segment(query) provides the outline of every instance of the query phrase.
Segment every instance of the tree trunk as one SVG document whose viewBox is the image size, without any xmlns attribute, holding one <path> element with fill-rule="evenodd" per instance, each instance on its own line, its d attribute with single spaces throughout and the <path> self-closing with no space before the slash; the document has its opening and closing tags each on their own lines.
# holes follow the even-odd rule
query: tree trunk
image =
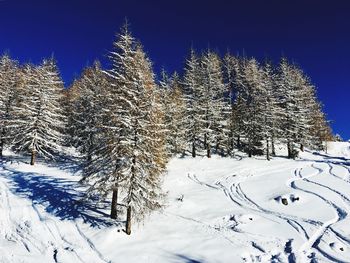
<svg viewBox="0 0 350 263">
<path fill-rule="evenodd" d="M 3 151 L 4 141 L 5 140 L 1 139 L 0 144 L 0 158 L 4 157 L 3 156 Z"/>
<path fill-rule="evenodd" d="M 266 139 L 266 158 L 269 162 L 270 161 L 269 148 L 269 141 L 270 140 Z"/>
<path fill-rule="evenodd" d="M 192 157 L 195 158 L 196 157 L 196 153 L 195 142 L 193 142 L 192 145 Z"/>
<path fill-rule="evenodd" d="M 287 143 L 288 153 L 288 158 L 292 158 L 292 154 L 291 143 L 289 142 Z"/>
<path fill-rule="evenodd" d="M 271 153 L 273 156 L 277 156 L 276 155 L 275 149 L 274 138 L 272 138 L 271 143 Z"/>
<path fill-rule="evenodd" d="M 117 187 L 113 190 L 112 197 L 111 212 L 110 217 L 113 219 L 117 219 L 118 215 L 117 205 L 118 197 L 118 186 L 115 186 Z"/>
<path fill-rule="evenodd" d="M 210 146 L 208 143 L 206 149 L 207 147 L 207 158 L 211 158 L 211 153 Z"/>
<path fill-rule="evenodd" d="M 126 234 L 129 235 L 131 234 L 131 206 L 128 206 L 127 210 L 127 214 L 126 227 Z"/>
<path fill-rule="evenodd" d="M 35 163 L 35 157 L 36 153 L 35 150 L 32 150 L 31 157 L 31 161 L 30 165 L 34 165 Z"/>
<path fill-rule="evenodd" d="M 237 148 L 240 149 L 240 137 L 238 134 L 237 139 Z"/>
<path fill-rule="evenodd" d="M 300 149 L 303 153 L 304 151 L 304 145 L 302 144 L 300 144 Z"/>
</svg>

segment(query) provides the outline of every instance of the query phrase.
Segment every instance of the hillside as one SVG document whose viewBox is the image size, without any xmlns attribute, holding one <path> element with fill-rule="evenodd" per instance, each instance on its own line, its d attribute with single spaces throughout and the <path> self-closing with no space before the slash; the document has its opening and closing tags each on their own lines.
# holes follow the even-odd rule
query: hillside
<svg viewBox="0 0 350 263">
<path fill-rule="evenodd" d="M 210 160 L 204 157 L 172 159 L 168 166 L 168 173 L 164 179 L 164 188 L 168 193 L 164 210 L 151 215 L 142 226 L 134 225 L 131 237 L 123 233 L 124 221 L 115 222 L 108 219 L 109 203 L 97 204 L 81 200 L 84 189 L 78 182 L 80 178 L 79 170 L 68 163 L 39 163 L 33 167 L 29 165 L 28 160 L 10 153 L 1 161 L 0 182 L 0 262 L 189 262 L 350 262 L 350 143 L 330 143 L 328 154 L 305 151 L 296 161 L 277 156 L 269 162 L 261 158 L 249 158 L 238 155 L 234 158 L 222 158 L 214 155 Z"/>
</svg>

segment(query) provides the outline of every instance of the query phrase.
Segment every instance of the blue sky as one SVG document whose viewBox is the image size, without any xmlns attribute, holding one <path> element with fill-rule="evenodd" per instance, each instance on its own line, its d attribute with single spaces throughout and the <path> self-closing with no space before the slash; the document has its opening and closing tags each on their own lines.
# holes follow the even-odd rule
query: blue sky
<svg viewBox="0 0 350 263">
<path fill-rule="evenodd" d="M 79 75 L 82 69 L 98 58 L 107 64 L 106 56 L 112 48 L 112 43 L 126 16 L 131 24 L 132 33 L 141 41 L 154 64 L 156 71 L 163 67 L 169 71 L 176 70 L 180 71 L 191 46 L 199 50 L 210 47 L 224 54 L 229 49 L 233 54 L 242 53 L 262 59 L 268 57 L 276 62 L 283 55 L 299 64 L 310 77 L 317 88 L 319 97 L 323 103 L 335 133 L 340 133 L 345 139 L 350 139 L 349 99 L 350 95 L 350 1 L 342 0 L 331 1 L 301 0 L 288 1 L 274 0 L 210 1 L 186 0 L 169 1 L 139 0 L 130 1 L 94 0 L 51 1 L 37 0 L 1 0 L 0 5 L 0 53 L 10 52 L 11 56 L 23 62 L 39 63 L 42 58 L 54 55 L 57 60 L 65 83 L 69 85 L 74 78 Z"/>
</svg>

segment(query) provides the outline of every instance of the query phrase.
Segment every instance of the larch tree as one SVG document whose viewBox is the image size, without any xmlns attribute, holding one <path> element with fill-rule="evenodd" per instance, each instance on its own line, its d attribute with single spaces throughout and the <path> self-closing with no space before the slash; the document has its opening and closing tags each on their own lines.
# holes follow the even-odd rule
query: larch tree
<svg viewBox="0 0 350 263">
<path fill-rule="evenodd" d="M 100 63 L 96 61 L 93 66 L 85 69 L 81 78 L 75 81 L 73 89 L 77 89 L 77 95 L 72 104 L 71 102 L 72 112 L 72 117 L 71 124 L 75 133 L 72 137 L 73 141 L 73 145 L 77 148 L 80 153 L 84 155 L 87 162 L 91 161 L 94 149 L 100 142 L 100 138 L 99 131 L 102 124 L 101 122 L 103 117 L 102 109 L 104 108 L 105 98 L 106 93 L 105 90 L 107 83 L 106 75 L 102 71 Z"/>
<path fill-rule="evenodd" d="M 13 146 L 15 151 L 25 153 L 30 153 L 31 157 L 31 165 L 34 165 L 36 154 L 49 159 L 55 159 L 56 155 L 62 151 L 61 147 L 64 140 L 64 134 L 62 134 L 66 123 L 60 102 L 62 94 L 63 84 L 58 71 L 55 61 L 51 59 L 43 61 L 42 65 L 35 67 L 31 65 L 26 65 L 23 72 L 24 76 L 24 84 L 22 88 L 19 92 L 19 102 L 15 110 L 15 116 L 13 125 L 16 130 L 16 135 Z"/>
<path fill-rule="evenodd" d="M 246 150 L 250 158 L 254 154 L 259 153 L 262 147 L 262 141 L 264 138 L 263 132 L 264 122 L 264 117 L 263 113 L 265 108 L 264 103 L 264 93 L 263 95 L 264 88 L 262 84 L 262 72 L 258 63 L 255 59 L 250 59 L 245 62 L 243 70 L 243 82 L 242 97 L 244 105 L 244 112 L 242 112 L 244 124 L 244 136 L 246 140 Z"/>
<path fill-rule="evenodd" d="M 231 153 L 233 153 L 233 148 L 242 149 L 242 138 L 244 130 L 244 117 L 245 109 L 244 96 L 245 92 L 244 79 L 245 78 L 243 69 L 244 69 L 245 58 L 234 57 L 229 54 L 225 55 L 224 63 L 225 73 L 227 86 L 229 90 L 230 94 L 230 99 L 231 107 L 230 116 L 228 117 L 229 123 L 229 148 Z"/>
<path fill-rule="evenodd" d="M 186 61 L 185 71 L 184 76 L 183 83 L 184 87 L 184 95 L 186 103 L 185 131 L 187 135 L 187 141 L 190 146 L 192 157 L 196 157 L 199 146 L 199 139 L 201 127 L 201 122 L 199 116 L 201 113 L 200 99 L 201 95 L 200 70 L 200 66 L 198 57 L 193 49 L 191 49 L 190 56 Z"/>
<path fill-rule="evenodd" d="M 161 176 L 164 172 L 167 159 L 165 152 L 165 144 L 163 119 L 157 90 L 150 62 L 143 51 L 141 46 L 137 44 L 126 25 L 114 44 L 115 49 L 110 56 L 112 63 L 112 69 L 105 72 L 111 80 L 109 97 L 111 102 L 105 110 L 109 117 L 104 126 L 103 137 L 105 141 L 101 148 L 95 150 L 95 156 L 85 171 L 84 181 L 93 182 L 88 192 L 97 194 L 104 197 L 112 191 L 112 198 L 111 217 L 116 218 L 119 190 L 123 197 L 123 203 L 127 209 L 127 216 L 126 233 L 130 235 L 132 218 L 136 221 L 140 221 L 150 212 L 161 207 L 160 200 L 162 196 L 160 187 L 161 181 Z"/>
<path fill-rule="evenodd" d="M 261 98 L 262 106 L 261 111 L 263 120 L 262 131 L 266 143 L 265 147 L 266 159 L 270 161 L 270 148 L 271 150 L 271 154 L 275 156 L 275 143 L 277 135 L 280 133 L 279 124 L 278 114 L 279 110 L 278 103 L 278 96 L 275 84 L 275 73 L 272 64 L 266 61 L 262 69 L 261 90 Z"/>
<path fill-rule="evenodd" d="M 178 154 L 185 154 L 186 146 L 185 120 L 186 114 L 186 104 L 180 79 L 179 75 L 175 72 L 169 79 L 163 72 L 163 78 L 161 84 L 161 95 L 164 114 L 164 118 L 167 132 L 166 135 L 167 147 L 167 151 L 170 156 Z"/>
<path fill-rule="evenodd" d="M 11 143 L 14 134 L 11 130 L 12 122 L 13 120 L 14 108 L 17 102 L 18 88 L 21 82 L 22 78 L 19 67 L 18 63 L 10 58 L 8 55 L 3 55 L 0 59 L 0 157 L 2 156 L 4 148 L 6 144 Z"/>
<path fill-rule="evenodd" d="M 209 50 L 201 56 L 201 72 L 200 76 L 201 86 L 200 98 L 199 99 L 201 110 L 200 116 L 198 116 L 202 123 L 201 125 L 203 134 L 204 149 L 207 151 L 207 157 L 210 158 L 212 148 L 215 147 L 217 154 L 220 150 L 222 154 L 226 145 L 227 130 L 227 120 L 229 112 L 229 99 L 224 82 L 223 77 L 221 58 L 215 53 Z"/>
</svg>

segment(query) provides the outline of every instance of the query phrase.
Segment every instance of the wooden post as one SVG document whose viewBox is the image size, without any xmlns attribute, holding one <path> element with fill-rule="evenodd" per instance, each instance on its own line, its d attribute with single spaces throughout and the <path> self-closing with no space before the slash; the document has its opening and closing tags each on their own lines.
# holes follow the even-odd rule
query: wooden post
<svg viewBox="0 0 350 263">
<path fill-rule="evenodd" d="M 35 154 L 36 154 L 35 150 L 32 150 L 31 157 L 31 161 L 30 165 L 34 165 L 35 163 Z"/>
<path fill-rule="evenodd" d="M 129 235 L 131 234 L 131 206 L 128 206 L 127 210 L 127 214 L 126 227 L 126 234 Z"/>
</svg>

